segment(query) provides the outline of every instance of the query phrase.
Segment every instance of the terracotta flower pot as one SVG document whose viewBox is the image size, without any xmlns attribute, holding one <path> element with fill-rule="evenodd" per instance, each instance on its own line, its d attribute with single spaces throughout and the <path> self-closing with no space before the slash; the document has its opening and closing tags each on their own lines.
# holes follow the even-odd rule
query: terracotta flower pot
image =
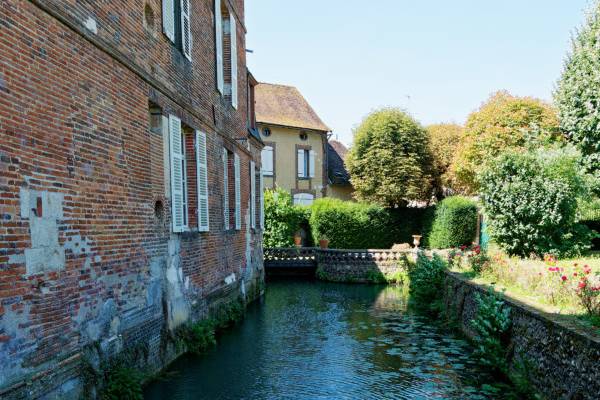
<svg viewBox="0 0 600 400">
<path fill-rule="evenodd" d="M 299 235 L 295 235 L 294 238 L 294 242 L 297 247 L 301 247 L 302 245 L 302 237 Z"/>
<path fill-rule="evenodd" d="M 320 239 L 319 242 L 320 248 L 325 249 L 327 249 L 329 245 L 329 240 L 327 239 Z"/>
</svg>

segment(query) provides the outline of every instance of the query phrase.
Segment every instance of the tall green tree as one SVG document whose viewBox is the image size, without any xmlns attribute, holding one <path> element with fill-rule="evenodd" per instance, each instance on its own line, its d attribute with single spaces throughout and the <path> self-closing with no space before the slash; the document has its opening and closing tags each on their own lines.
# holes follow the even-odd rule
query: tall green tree
<svg viewBox="0 0 600 400">
<path fill-rule="evenodd" d="M 516 97 L 503 90 L 494 94 L 476 111 L 469 116 L 465 127 L 464 134 L 449 171 L 451 177 L 453 181 L 453 188 L 461 192 L 470 194 L 477 193 L 479 187 L 476 179 L 477 171 L 491 161 L 501 152 L 512 149 L 521 149 L 560 140 L 561 136 L 558 127 L 558 121 L 555 109 L 549 104 L 537 99 L 529 97 Z"/>
<path fill-rule="evenodd" d="M 406 113 L 398 109 L 386 108 L 375 111 L 366 117 L 354 133 L 354 142 L 346 161 L 353 185 L 359 200 L 369 201 L 385 206 L 401 205 L 411 200 L 428 200 L 431 195 L 434 177 L 433 170 L 433 162 L 427 133 L 422 126 Z"/>
<path fill-rule="evenodd" d="M 596 176 L 600 178 L 600 2 L 595 1 L 584 24 L 576 33 L 572 41 L 571 49 L 566 59 L 563 73 L 557 85 L 554 95 L 555 102 L 558 108 L 561 129 L 567 134 L 568 139 L 578 147 L 583 155 L 585 164 Z"/>
<path fill-rule="evenodd" d="M 434 161 L 435 171 L 439 179 L 440 189 L 447 188 L 452 188 L 453 177 L 450 175 L 449 170 L 456 152 L 460 145 L 463 134 L 463 127 L 459 125 L 450 123 L 442 123 L 428 126 L 426 129 L 428 133 L 433 157 Z"/>
</svg>

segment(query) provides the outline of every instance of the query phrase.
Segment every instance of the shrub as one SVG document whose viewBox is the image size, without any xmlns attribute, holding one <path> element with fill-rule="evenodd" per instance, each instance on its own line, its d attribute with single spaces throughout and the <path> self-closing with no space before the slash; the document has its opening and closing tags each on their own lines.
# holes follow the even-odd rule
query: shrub
<svg viewBox="0 0 600 400">
<path fill-rule="evenodd" d="M 510 308 L 506 307 L 501 295 L 490 289 L 487 295 L 483 296 L 477 293 L 475 298 L 478 306 L 477 313 L 475 319 L 471 320 L 471 324 L 477 335 L 475 339 L 476 345 L 476 349 L 475 354 L 482 364 L 504 374 L 508 374 L 507 351 L 509 338 L 508 333 L 511 323 L 510 312 Z"/>
<path fill-rule="evenodd" d="M 347 157 L 346 163 L 356 195 L 359 200 L 372 202 L 391 207 L 402 205 L 411 200 L 429 200 L 432 193 L 433 174 L 434 167 L 427 133 L 412 117 L 400 110 L 389 108 L 375 111 L 365 118 L 354 133 L 354 144 Z"/>
<path fill-rule="evenodd" d="M 393 209 L 386 209 L 378 205 L 352 202 L 345 202 L 337 199 L 325 198 L 314 202 L 310 209 L 311 211 L 309 222 L 314 241 L 318 242 L 319 238 L 326 237 L 330 240 L 329 247 L 343 249 L 389 248 L 396 243 L 412 243 L 412 234 L 425 233 L 426 230 L 424 226 L 430 213 L 428 209 L 403 208 Z"/>
<path fill-rule="evenodd" d="M 195 323 L 183 329 L 179 335 L 185 344 L 188 351 L 197 354 L 201 354 L 216 345 L 215 330 L 216 322 L 210 319 L 206 319 Z"/>
<path fill-rule="evenodd" d="M 294 235 L 306 220 L 306 211 L 301 207 L 293 205 L 291 194 L 282 189 L 265 190 L 264 197 L 265 226 L 263 236 L 263 242 L 265 247 L 291 247 L 294 243 Z"/>
<path fill-rule="evenodd" d="M 428 242 L 428 247 L 443 249 L 471 244 L 475 237 L 477 229 L 477 207 L 476 203 L 466 198 L 459 196 L 454 196 L 445 199 L 437 205 L 431 231 Z"/>
<path fill-rule="evenodd" d="M 586 193 L 586 179 L 579 166 L 577 157 L 569 150 L 534 153 L 508 152 L 491 163 L 480 176 L 482 198 L 489 225 L 492 238 L 511 255 L 524 256 L 536 255 L 541 256 L 548 253 L 560 256 L 578 255 L 583 251 L 589 249 L 591 240 L 594 236 L 588 228 L 576 221 L 578 198 Z"/>
<path fill-rule="evenodd" d="M 109 371 L 107 375 L 107 379 L 100 396 L 101 400 L 141 400 L 143 397 L 141 382 L 142 379 L 141 374 L 134 369 L 120 366 Z"/>
<path fill-rule="evenodd" d="M 443 285 L 447 263 L 435 253 L 431 259 L 420 252 L 415 266 L 409 270 L 409 290 L 411 303 L 418 309 L 431 314 L 438 314 L 442 309 L 441 297 L 443 292 Z"/>
</svg>

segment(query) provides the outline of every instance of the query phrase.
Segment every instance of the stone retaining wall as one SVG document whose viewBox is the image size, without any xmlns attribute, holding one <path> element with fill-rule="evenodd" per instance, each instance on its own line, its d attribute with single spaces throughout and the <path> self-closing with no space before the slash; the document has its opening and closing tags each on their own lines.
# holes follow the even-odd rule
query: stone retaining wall
<svg viewBox="0 0 600 400">
<path fill-rule="evenodd" d="M 317 264 L 317 277 L 323 280 L 343 282 L 362 282 L 381 281 L 387 278 L 396 276 L 407 272 L 408 261 L 414 258 L 415 254 L 413 250 L 376 250 L 372 249 L 366 250 L 348 250 L 318 249 Z"/>
<path fill-rule="evenodd" d="M 581 331 L 577 327 L 571 326 L 552 315 L 546 314 L 510 298 L 504 299 L 511 310 L 512 327 L 510 333 L 510 368 L 514 369 L 525 360 L 526 367 L 530 374 L 530 383 L 534 389 L 547 399 L 600 399 L 600 339 Z M 450 317 L 456 318 L 460 328 L 468 337 L 473 338 L 475 335 L 470 322 L 475 316 L 477 311 L 476 293 L 484 293 L 489 289 L 473 283 L 455 274 L 448 273 L 445 284 L 444 299 L 445 308 Z"/>
</svg>

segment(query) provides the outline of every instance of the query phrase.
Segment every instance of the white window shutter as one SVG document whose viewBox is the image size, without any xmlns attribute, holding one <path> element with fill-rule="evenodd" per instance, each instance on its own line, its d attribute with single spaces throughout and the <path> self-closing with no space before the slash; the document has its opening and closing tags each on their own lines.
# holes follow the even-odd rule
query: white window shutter
<svg viewBox="0 0 600 400">
<path fill-rule="evenodd" d="M 315 166 L 316 152 L 312 150 L 309 153 L 309 176 L 310 178 L 314 178 L 315 176 Z"/>
<path fill-rule="evenodd" d="M 273 164 L 274 159 L 273 154 L 274 154 L 273 149 L 271 146 L 265 146 L 261 152 L 262 171 L 263 171 L 265 175 L 267 175 L 272 176 L 274 171 Z"/>
<path fill-rule="evenodd" d="M 230 32 L 231 54 L 231 99 L 232 105 L 236 110 L 238 106 L 238 74 L 237 35 L 237 30 L 235 17 L 232 14 L 230 17 Z"/>
<path fill-rule="evenodd" d="M 301 149 L 297 149 L 297 171 L 298 177 L 302 178 L 305 177 L 305 150 Z"/>
<path fill-rule="evenodd" d="M 162 0 L 162 12 L 163 30 L 166 36 L 173 42 L 175 41 L 175 13 L 174 0 Z"/>
<path fill-rule="evenodd" d="M 183 54 L 191 61 L 192 59 L 192 45 L 191 22 L 191 7 L 190 0 L 181 0 L 181 18 L 182 40 Z"/>
<path fill-rule="evenodd" d="M 228 153 L 227 149 L 223 149 L 223 180 L 224 184 L 223 205 L 224 227 L 225 231 L 230 229 L 229 200 L 229 194 L 228 159 Z"/>
<path fill-rule="evenodd" d="M 240 159 L 238 155 L 234 153 L 234 169 L 235 179 L 234 183 L 235 189 L 235 229 L 240 231 L 241 227 L 241 196 L 240 173 Z"/>
<path fill-rule="evenodd" d="M 260 215 L 260 229 L 264 229 L 265 224 L 264 223 L 264 181 L 263 174 L 261 171 L 259 178 L 259 189 L 260 203 L 259 207 Z"/>
<path fill-rule="evenodd" d="M 216 56 L 216 68 L 217 88 L 221 94 L 224 94 L 224 77 L 223 54 L 223 30 L 222 21 L 221 4 L 221 0 L 215 0 L 215 24 Z"/>
<path fill-rule="evenodd" d="M 250 161 L 250 212 L 251 228 L 256 229 L 256 169 L 254 161 Z"/>
<path fill-rule="evenodd" d="M 198 219 L 198 231 L 205 232 L 209 231 L 209 213 L 208 188 L 207 150 L 206 134 L 196 130 L 196 154 L 197 176 Z"/>
<path fill-rule="evenodd" d="M 171 193 L 172 224 L 173 226 L 173 232 L 183 232 L 185 229 L 185 211 L 183 183 L 184 178 L 183 161 L 183 148 L 181 127 L 181 123 L 180 119 L 170 114 L 169 119 L 170 151 Z"/>
</svg>

